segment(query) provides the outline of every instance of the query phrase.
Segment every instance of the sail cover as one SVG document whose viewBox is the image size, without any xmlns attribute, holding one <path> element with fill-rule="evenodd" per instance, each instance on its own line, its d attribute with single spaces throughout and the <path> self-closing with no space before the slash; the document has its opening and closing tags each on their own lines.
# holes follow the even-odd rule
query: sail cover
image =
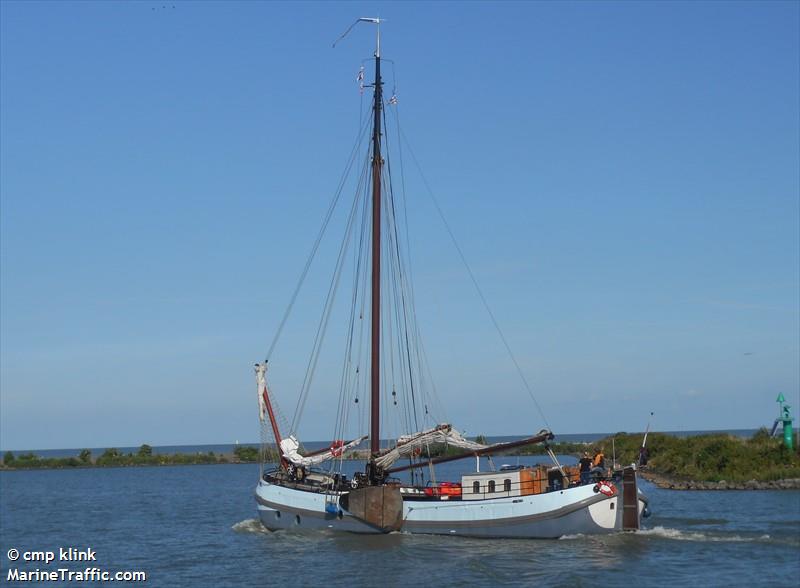
<svg viewBox="0 0 800 588">
<path fill-rule="evenodd" d="M 414 454 L 423 448 L 432 444 L 446 444 L 470 450 L 484 449 L 489 446 L 468 440 L 451 425 L 445 423 L 428 430 L 400 437 L 393 449 L 383 452 L 375 458 L 374 463 L 384 469 L 389 467 L 402 457 Z"/>
<path fill-rule="evenodd" d="M 299 452 L 299 442 L 294 436 L 290 436 L 280 441 L 281 451 L 284 457 L 291 463 L 296 466 L 303 466 L 305 467 L 315 465 L 339 456 L 345 451 L 362 443 L 367 437 L 366 435 L 346 443 L 339 441 L 335 442 L 326 450 L 307 456 L 302 456 Z"/>
<path fill-rule="evenodd" d="M 266 368 L 266 364 L 256 363 L 255 367 L 257 383 L 257 391 L 259 410 L 259 417 L 262 423 L 264 422 L 267 411 L 266 403 L 265 400 L 267 392 L 266 377 L 265 378 Z"/>
</svg>

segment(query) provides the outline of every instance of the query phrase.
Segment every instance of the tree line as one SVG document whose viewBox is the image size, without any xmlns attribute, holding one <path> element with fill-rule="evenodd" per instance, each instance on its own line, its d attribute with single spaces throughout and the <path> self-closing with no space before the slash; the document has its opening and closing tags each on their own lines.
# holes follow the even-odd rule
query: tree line
<svg viewBox="0 0 800 588">
<path fill-rule="evenodd" d="M 150 445 L 142 444 L 136 452 L 125 453 L 117 448 L 109 448 L 95 458 L 89 449 L 82 449 L 77 456 L 63 457 L 42 457 L 32 452 L 16 455 L 9 450 L 4 454 L 2 463 L 5 468 L 24 469 L 49 468 L 106 467 L 117 466 L 176 465 L 243 463 L 254 463 L 260 461 L 260 451 L 258 447 L 243 445 L 238 445 L 233 448 L 231 454 L 216 454 L 212 451 L 191 453 L 173 453 L 167 454 L 155 453 Z M 277 460 L 277 453 L 272 449 L 267 449 L 267 461 Z"/>
<path fill-rule="evenodd" d="M 715 433 L 682 438 L 662 433 L 650 433 L 647 440 L 647 449 L 649 454 L 648 469 L 655 473 L 680 479 L 711 482 L 742 482 L 750 480 L 767 481 L 800 478 L 800 455 L 787 449 L 780 439 L 772 438 L 763 427 L 750 438 L 743 438 L 727 434 Z M 150 445 L 144 444 L 135 452 L 125 453 L 116 448 L 109 448 L 95 458 L 89 449 L 83 449 L 76 456 L 57 458 L 42 457 L 30 452 L 18 455 L 8 450 L 3 457 L 3 467 L 17 469 L 209 464 L 277 462 L 280 457 L 274 447 L 267 447 L 263 454 L 258 446 L 236 445 L 230 454 L 216 454 L 212 452 L 161 454 L 155 453 Z M 638 462 L 643 435 L 620 432 L 592 443 L 551 443 L 550 447 L 556 454 L 580 456 L 584 452 L 592 453 L 602 449 L 608 465 L 614 459 L 620 466 Z M 463 452 L 460 448 L 433 445 L 423 451 L 423 458 Z M 540 455 L 546 452 L 543 445 L 532 445 L 506 452 L 505 455 Z M 485 436 L 478 436 L 475 441 L 486 444 Z"/>
</svg>

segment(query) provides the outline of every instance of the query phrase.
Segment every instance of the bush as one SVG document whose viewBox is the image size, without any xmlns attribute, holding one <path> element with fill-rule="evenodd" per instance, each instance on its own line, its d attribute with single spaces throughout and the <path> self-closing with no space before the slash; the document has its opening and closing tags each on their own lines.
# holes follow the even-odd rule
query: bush
<svg viewBox="0 0 800 588">
<path fill-rule="evenodd" d="M 110 448 L 105 450 L 101 456 L 96 459 L 96 464 L 105 466 L 110 465 L 118 465 L 123 460 L 125 456 L 116 448 Z"/>
<path fill-rule="evenodd" d="M 749 440 L 726 434 L 710 434 L 681 438 L 659 433 L 651 433 L 648 437 L 648 449 L 650 454 L 649 469 L 653 472 L 696 481 L 721 481 L 742 482 L 755 479 L 761 481 L 800 477 L 800 458 L 786 449 L 781 440 L 770 438 L 767 429 L 760 429 Z M 619 463 L 626 464 L 637 461 L 642 434 L 613 436 Z M 601 440 L 608 448 L 612 438 Z"/>
<path fill-rule="evenodd" d="M 258 447 L 249 446 L 237 445 L 234 449 L 233 454 L 239 461 L 246 462 L 255 462 L 260 460 Z"/>
<path fill-rule="evenodd" d="M 228 463 L 227 459 L 216 456 L 213 452 L 205 453 L 160 455 L 152 453 L 152 448 L 146 444 L 141 446 L 137 452 L 124 454 L 117 448 L 106 449 L 95 461 L 95 465 L 102 466 L 170 465 Z M 11 452 L 7 452 L 4 459 L 7 466 L 12 460 L 16 468 L 52 468 L 75 467 L 92 465 L 92 455 L 90 449 L 82 449 L 77 457 L 57 458 L 42 458 L 32 453 L 23 454 L 16 457 Z M 245 461 L 256 461 L 258 454 L 258 449 L 244 447 L 240 460 Z M 252 450 L 257 457 L 251 459 Z"/>
</svg>

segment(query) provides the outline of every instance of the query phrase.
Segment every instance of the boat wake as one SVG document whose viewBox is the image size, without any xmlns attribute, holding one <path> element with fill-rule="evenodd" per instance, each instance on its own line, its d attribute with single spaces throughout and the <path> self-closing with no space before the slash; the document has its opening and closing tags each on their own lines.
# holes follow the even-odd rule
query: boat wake
<svg viewBox="0 0 800 588">
<path fill-rule="evenodd" d="M 619 537 L 650 537 L 660 539 L 666 539 L 678 541 L 701 542 L 742 543 L 759 543 L 764 544 L 787 543 L 785 538 L 775 537 L 768 534 L 748 535 L 720 532 L 708 532 L 689 531 L 660 526 L 640 530 L 633 534 L 616 535 Z M 576 540 L 595 540 L 595 537 L 582 534 L 568 534 L 558 538 L 563 541 Z M 795 544 L 791 539 L 788 543 Z"/>
<path fill-rule="evenodd" d="M 241 533 L 266 534 L 270 532 L 264 527 L 259 519 L 246 519 L 235 524 L 231 527 L 234 532 Z"/>
<path fill-rule="evenodd" d="M 735 534 L 687 531 L 659 526 L 649 529 L 645 529 L 637 531 L 637 535 L 651 536 L 675 540 L 706 542 L 743 542 L 766 543 L 774 541 L 769 534 L 765 534 L 754 536 L 744 536 Z"/>
<path fill-rule="evenodd" d="M 586 537 L 586 535 L 579 533 L 577 534 L 569 534 L 563 535 L 558 538 L 560 540 L 568 540 L 581 539 L 585 537 Z"/>
</svg>

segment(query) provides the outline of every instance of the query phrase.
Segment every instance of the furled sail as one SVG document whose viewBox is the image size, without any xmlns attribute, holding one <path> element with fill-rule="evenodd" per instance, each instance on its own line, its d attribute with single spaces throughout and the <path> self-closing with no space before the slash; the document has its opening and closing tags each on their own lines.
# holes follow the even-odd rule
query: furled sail
<svg viewBox="0 0 800 588">
<path fill-rule="evenodd" d="M 382 468 L 388 468 L 400 458 L 414 454 L 424 447 L 434 444 L 446 444 L 470 450 L 484 449 L 489 446 L 468 440 L 449 424 L 444 423 L 427 430 L 400 437 L 395 447 L 380 454 L 374 459 L 374 463 Z"/>
<path fill-rule="evenodd" d="M 259 410 L 259 417 L 262 423 L 265 421 L 265 417 L 267 413 L 266 396 L 267 392 L 266 377 L 265 375 L 266 371 L 266 364 L 256 363 L 255 367 L 257 383 L 257 391 Z"/>
<path fill-rule="evenodd" d="M 336 441 L 328 448 L 322 451 L 306 456 L 299 454 L 299 442 L 292 434 L 290 436 L 282 440 L 280 444 L 282 455 L 291 463 L 296 466 L 303 466 L 305 467 L 315 465 L 342 455 L 343 452 L 360 444 L 368 437 L 366 435 L 346 443 L 340 441 Z"/>
</svg>

